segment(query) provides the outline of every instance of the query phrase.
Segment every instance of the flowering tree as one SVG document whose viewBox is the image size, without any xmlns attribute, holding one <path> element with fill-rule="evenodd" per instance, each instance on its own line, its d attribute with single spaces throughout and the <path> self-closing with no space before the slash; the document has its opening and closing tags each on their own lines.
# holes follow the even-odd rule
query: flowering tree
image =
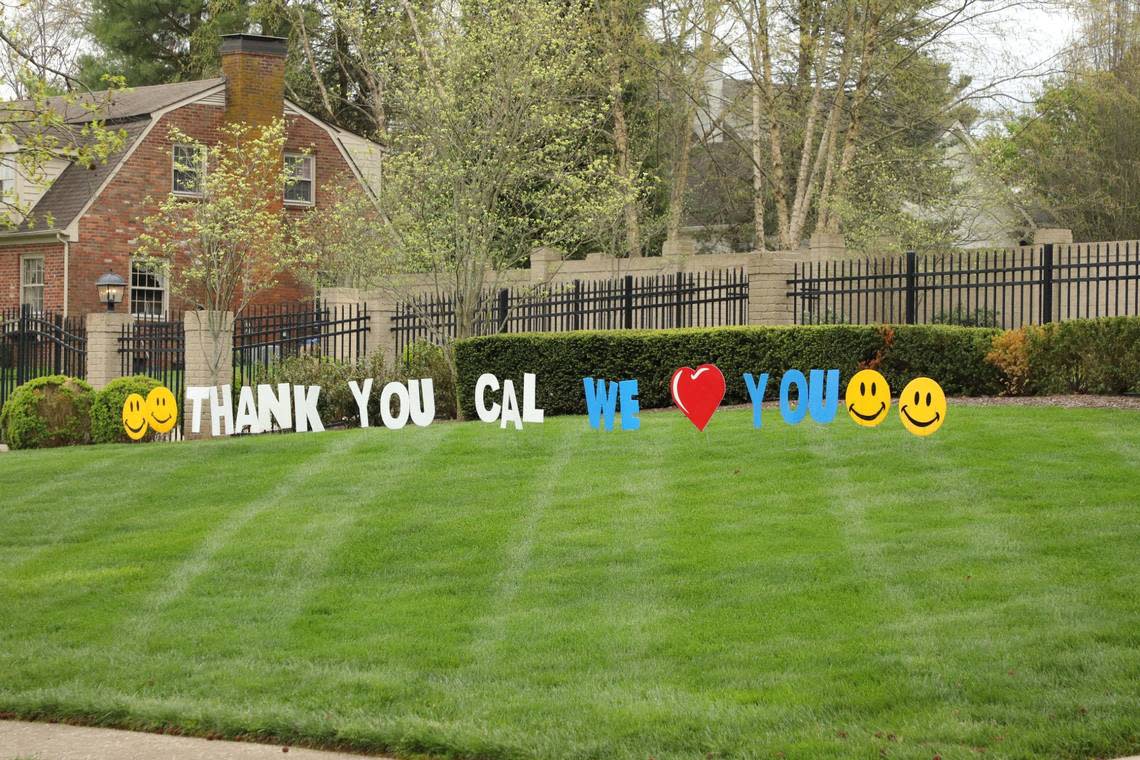
<svg viewBox="0 0 1140 760">
<path fill-rule="evenodd" d="M 475 331 L 484 294 L 495 287 L 498 275 L 526 261 L 532 249 L 541 245 L 568 247 L 580 241 L 604 218 L 620 217 L 626 190 L 602 145 L 609 101 L 596 97 L 601 70 L 593 50 L 585 9 L 577 5 L 535 0 L 467 6 L 457 13 L 430 13 L 405 0 L 402 4 L 412 36 L 399 56 L 387 98 L 393 114 L 378 203 L 379 212 L 370 232 L 358 229 L 360 244 L 335 248 L 326 270 L 344 280 L 389 291 L 401 300 L 413 287 L 396 273 L 419 273 L 430 278 L 439 294 L 455 298 L 455 336 L 466 337 Z M 448 336 L 439 316 L 422 315 L 441 339 Z M 351 204 L 342 210 L 350 218 L 355 213 Z"/>
<path fill-rule="evenodd" d="M 30 205 L 16 194 L 12 180 L 18 176 L 28 185 L 48 186 L 61 162 L 72 162 L 90 169 L 124 147 L 125 131 L 104 123 L 98 116 L 125 84 L 122 77 L 103 77 L 105 91 L 93 92 L 73 76 L 69 67 L 82 40 L 82 18 L 70 0 L 29 0 L 4 6 L 0 18 L 0 92 L 18 98 L 0 103 L 0 147 L 7 152 L 0 160 L 0 176 L 8 182 L 0 182 L 0 230 L 12 229 L 22 224 L 29 228 L 51 227 L 56 221 L 50 218 L 30 218 Z"/>
<path fill-rule="evenodd" d="M 238 123 L 223 126 L 221 141 L 208 148 L 175 128 L 170 131 L 171 141 L 191 146 L 190 157 L 175 167 L 198 190 L 196 199 L 169 194 L 144 221 L 145 232 L 137 238 L 136 258 L 165 273 L 172 293 L 204 314 L 213 340 L 208 361 L 216 384 L 230 346 L 224 337 L 229 331 L 223 313 L 240 314 L 257 294 L 278 285 L 282 275 L 303 264 L 302 241 L 295 233 L 295 226 L 283 206 L 283 193 L 290 181 L 283 161 L 284 123 L 279 119 L 264 128 Z"/>
</svg>

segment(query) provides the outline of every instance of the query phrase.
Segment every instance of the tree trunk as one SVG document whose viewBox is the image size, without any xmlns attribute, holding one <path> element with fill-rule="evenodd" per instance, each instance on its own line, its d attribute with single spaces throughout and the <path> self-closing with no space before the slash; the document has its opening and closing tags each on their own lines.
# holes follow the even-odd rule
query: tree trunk
<svg viewBox="0 0 1140 760">
<path fill-rule="evenodd" d="M 753 205 L 754 247 L 759 251 L 764 251 L 766 247 L 765 212 L 765 200 L 763 184 L 763 172 L 762 165 L 763 157 L 760 125 L 762 106 L 762 98 L 760 88 L 754 81 L 751 90 L 752 128 L 751 145 L 753 168 Z"/>
<path fill-rule="evenodd" d="M 778 243 L 782 248 L 790 249 L 795 247 L 789 237 L 789 220 L 782 147 L 782 136 L 779 122 L 775 113 L 769 33 L 769 17 L 767 0 L 760 0 L 757 4 L 757 22 L 756 45 L 759 49 L 759 57 L 761 64 L 760 78 L 763 95 L 763 105 L 766 111 L 770 146 L 770 168 L 771 182 L 776 210 Z"/>
<path fill-rule="evenodd" d="M 863 104 L 866 99 L 870 76 L 877 48 L 877 36 L 880 17 L 872 12 L 865 35 L 864 49 L 851 105 L 851 115 L 838 168 L 836 173 L 834 194 L 838 197 L 842 197 L 847 187 L 849 170 L 854 158 L 861 124 L 861 112 Z M 840 219 L 837 214 L 828 210 L 823 228 L 829 232 L 838 232 Z M 868 3 L 869 11 L 872 3 Z"/>
<path fill-rule="evenodd" d="M 611 55 L 610 76 L 611 93 L 613 98 L 614 140 L 618 163 L 617 170 L 622 181 L 625 198 L 623 202 L 623 211 L 625 226 L 627 255 L 631 258 L 640 257 L 642 253 L 639 219 L 637 209 L 637 200 L 633 191 L 635 183 L 632 174 L 632 163 L 630 154 L 629 137 L 622 93 L 620 68 Z"/>
</svg>

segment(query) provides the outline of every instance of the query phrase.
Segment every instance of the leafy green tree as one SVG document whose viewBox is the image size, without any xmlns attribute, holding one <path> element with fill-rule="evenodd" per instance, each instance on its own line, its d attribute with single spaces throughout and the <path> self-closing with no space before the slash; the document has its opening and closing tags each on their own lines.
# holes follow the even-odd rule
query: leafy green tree
<svg viewBox="0 0 1140 760">
<path fill-rule="evenodd" d="M 1036 101 L 1033 112 L 1008 124 L 1004 134 L 992 136 L 987 142 L 992 161 L 1008 182 L 1022 189 L 1024 195 L 1050 212 L 1060 225 L 1071 228 L 1076 239 L 1091 240 L 1137 239 L 1140 235 L 1140 129 L 1140 62 L 1133 56 L 1122 62 L 1118 72 L 1087 71 L 1048 86 Z"/>
<path fill-rule="evenodd" d="M 1134 239 L 1140 236 L 1140 131 L 1135 127 L 1140 121 L 1140 8 L 1134 0 L 1090 0 L 1074 7 L 1081 22 L 1080 33 L 1071 51 L 1069 71 L 1045 85 L 1028 113 L 1011 120 L 985 140 L 991 166 L 1029 202 L 1044 207 L 1060 225 L 1071 228 L 1076 239 L 1093 240 Z"/>
<path fill-rule="evenodd" d="M 390 98 L 400 123 L 390 130 L 391 152 L 386 158 L 379 204 L 382 216 L 376 230 L 361 247 L 338 245 L 337 251 L 357 249 L 355 255 L 380 261 L 374 272 L 423 272 L 438 291 L 456 298 L 456 334 L 462 338 L 476 331 L 482 294 L 494 285 L 499 274 L 526 261 L 532 249 L 543 244 L 566 248 L 580 242 L 598 218 L 621 216 L 624 187 L 616 178 L 611 155 L 597 152 L 598 135 L 611 111 L 608 99 L 593 97 L 602 75 L 581 8 L 544 0 L 466 4 L 459 15 L 421 13 L 408 2 L 405 6 L 412 34 L 400 54 Z M 397 296 L 406 295 L 406 285 L 399 277 L 379 277 L 365 284 L 393 290 Z M 357 276 L 366 268 L 339 264 Z"/>
<path fill-rule="evenodd" d="M 215 75 L 218 69 L 218 51 L 222 34 L 246 31 L 249 18 L 249 6 L 246 0 L 92 0 L 89 30 L 98 50 L 82 58 L 80 79 L 95 83 L 103 73 L 120 74 L 131 87 L 197 79 Z"/>
</svg>

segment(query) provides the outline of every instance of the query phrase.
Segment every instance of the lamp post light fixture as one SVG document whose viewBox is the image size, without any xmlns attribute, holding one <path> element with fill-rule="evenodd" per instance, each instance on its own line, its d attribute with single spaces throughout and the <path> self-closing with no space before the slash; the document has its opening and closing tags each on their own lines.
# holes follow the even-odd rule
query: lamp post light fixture
<svg viewBox="0 0 1140 760">
<path fill-rule="evenodd" d="M 98 291 L 100 302 L 106 304 L 107 312 L 113 312 L 117 303 L 122 302 L 126 282 L 122 277 L 114 273 L 108 272 L 98 278 L 96 284 Z"/>
</svg>

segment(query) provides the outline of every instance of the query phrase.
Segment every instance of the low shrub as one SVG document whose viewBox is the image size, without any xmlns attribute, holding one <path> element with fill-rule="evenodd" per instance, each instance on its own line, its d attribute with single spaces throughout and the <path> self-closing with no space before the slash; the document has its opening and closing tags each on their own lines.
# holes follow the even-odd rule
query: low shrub
<svg viewBox="0 0 1140 760">
<path fill-rule="evenodd" d="M 1115 317 L 1048 324 L 1027 330 L 1030 385 L 1033 392 L 1043 394 L 1066 393 L 1117 394 L 1140 391 L 1140 317 Z"/>
<path fill-rule="evenodd" d="M 986 360 L 1003 374 L 1004 395 L 1019 396 L 1023 395 L 1028 391 L 1030 376 L 1028 328 L 1021 328 L 997 335 L 993 339 L 991 350 L 986 354 Z"/>
<path fill-rule="evenodd" d="M 475 413 L 472 393 L 477 377 L 485 371 L 520 383 L 523 372 L 537 373 L 539 380 L 537 404 L 550 414 L 579 414 L 585 411 L 582 377 L 638 378 L 640 406 L 647 409 L 671 405 L 668 382 L 675 368 L 709 362 L 717 364 L 728 380 L 725 403 L 744 403 L 749 401 L 742 374 L 768 372 L 773 380 L 766 389 L 769 399 L 778 394 L 778 380 L 787 369 L 839 369 L 843 382 L 862 367 L 876 366 L 896 391 L 912 378 L 924 374 L 939 380 L 948 394 L 985 395 L 1001 390 L 1000 372 L 984 359 L 997 330 L 948 326 L 892 326 L 823 325 L 819 326 L 736 327 L 649 331 L 619 331 L 500 335 L 459 340 L 455 346 L 461 412 L 470 419 Z"/>
<path fill-rule="evenodd" d="M 370 399 L 369 416 L 379 419 L 378 391 L 390 374 L 384 367 L 382 355 L 377 354 L 369 359 L 354 362 L 312 355 L 291 357 L 278 361 L 259 373 L 253 383 L 308 385 L 321 386 L 317 409 L 323 423 L 327 426 L 359 424 L 359 408 L 348 385 L 349 381 L 355 380 L 362 385 L 366 378 L 374 378 L 373 394 Z"/>
<path fill-rule="evenodd" d="M 0 412 L 0 436 L 11 449 L 43 448 L 87 443 L 90 439 L 93 392 L 90 386 L 82 380 L 61 375 L 39 377 L 16 388 L 9 397 Z"/>
<path fill-rule="evenodd" d="M 318 411 L 325 426 L 339 425 L 354 426 L 359 424 L 359 407 L 348 385 L 353 379 L 362 386 L 366 379 L 373 378 L 373 383 L 368 408 L 371 424 L 380 425 L 380 392 L 385 384 L 392 381 L 405 381 L 410 378 L 433 378 L 437 417 L 454 418 L 456 403 L 454 375 L 441 349 L 430 344 L 416 344 L 407 351 L 400 368 L 394 371 L 386 367 L 381 353 L 356 362 L 317 356 L 300 356 L 284 359 L 261 371 L 254 379 L 254 383 L 316 385 L 322 388 L 318 402 Z"/>
<path fill-rule="evenodd" d="M 122 419 L 122 411 L 125 400 L 130 394 L 135 393 L 145 398 L 152 389 L 161 385 L 159 381 L 143 375 L 135 375 L 115 379 L 95 393 L 91 407 L 91 440 L 95 443 L 131 442 L 124 429 Z M 149 430 L 142 440 L 147 441 L 154 439 L 154 432 Z"/>
<path fill-rule="evenodd" d="M 457 398 L 455 373 L 442 348 L 427 341 L 417 341 L 405 349 L 401 366 L 407 379 L 432 378 L 436 405 L 436 418 L 453 419 L 457 417 Z"/>
</svg>

